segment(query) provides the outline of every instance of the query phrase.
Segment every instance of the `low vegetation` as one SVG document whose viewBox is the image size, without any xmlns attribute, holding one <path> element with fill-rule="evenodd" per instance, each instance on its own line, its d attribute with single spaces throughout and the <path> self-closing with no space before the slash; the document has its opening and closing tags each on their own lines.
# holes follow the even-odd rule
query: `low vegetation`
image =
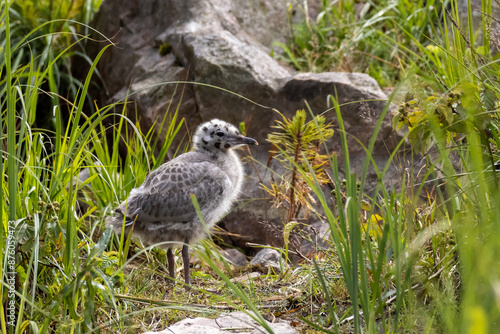
<svg viewBox="0 0 500 334">
<path fill-rule="evenodd" d="M 284 234 L 295 230 L 294 219 L 305 211 L 322 219 L 330 228 L 326 244 L 319 245 L 312 256 L 301 256 L 292 267 L 283 266 L 281 271 L 257 267 L 235 268 L 222 257 L 219 248 L 209 239 L 196 247 L 191 280 L 194 289 L 187 291 L 167 278 L 165 251 L 113 235 L 103 224 L 105 217 L 153 169 L 162 163 L 183 125 L 173 104 L 157 125 L 164 130 L 160 139 L 153 126 L 148 132 L 126 117 L 127 100 L 84 112 L 89 85 L 104 48 L 95 59 L 88 59 L 90 69 L 84 82 L 75 81 L 69 68 L 72 54 L 81 52 L 92 13 L 100 4 L 92 1 L 60 1 L 2 1 L 0 28 L 0 119 L 1 137 L 0 224 L 2 295 L 0 326 L 4 333 L 93 332 L 136 332 L 161 329 L 190 315 L 216 316 L 217 312 L 244 309 L 260 322 L 275 318 L 286 319 L 302 333 L 494 333 L 500 322 L 500 226 L 499 159 L 500 39 L 489 0 L 482 1 L 481 21 L 474 23 L 471 5 L 463 16 L 455 1 L 324 1 L 318 17 L 292 27 L 293 40 L 281 45 L 281 57 L 301 71 L 345 70 L 367 72 L 392 91 L 389 101 L 398 105 L 392 116 L 395 128 L 406 133 L 398 148 L 409 142 L 412 147 L 405 158 L 422 157 L 426 166 L 421 170 L 402 170 L 399 189 L 388 189 L 381 181 L 373 194 L 364 192 L 368 168 L 375 168 L 380 180 L 402 152 L 395 150 L 386 166 L 375 166 L 371 155 L 382 120 L 389 111 L 385 109 L 367 148 L 363 173 L 340 176 L 337 153 L 343 153 L 342 170 L 350 171 L 349 150 L 339 105 L 334 96 L 329 96 L 338 124 L 335 134 L 342 142 L 342 152 L 329 152 L 323 146 L 333 130 L 314 110 L 299 111 L 293 120 L 281 116 L 268 140 L 275 146 L 272 155 L 290 171 L 266 189 L 278 204 L 288 209 Z M 295 249 L 287 246 L 279 250 L 287 260 Z M 128 145 L 128 155 L 119 156 L 118 144 Z M 335 185 L 331 194 L 323 188 L 328 181 Z M 173 151 L 183 152 L 184 143 Z"/>
</svg>

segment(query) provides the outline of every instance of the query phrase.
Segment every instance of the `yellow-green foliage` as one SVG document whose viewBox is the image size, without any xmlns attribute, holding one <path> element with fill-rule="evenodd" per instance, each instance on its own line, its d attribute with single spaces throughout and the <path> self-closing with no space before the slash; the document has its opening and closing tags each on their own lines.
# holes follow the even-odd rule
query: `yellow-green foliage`
<svg viewBox="0 0 500 334">
<path fill-rule="evenodd" d="M 30 24 L 32 29 L 36 28 L 41 23 L 56 19 L 72 19 L 84 22 L 85 18 L 86 10 L 85 6 L 89 4 L 93 7 L 89 9 L 94 10 L 99 7 L 102 0 L 97 1 L 77 0 L 16 0 L 12 5 L 12 9 L 18 11 L 25 20 L 26 23 Z"/>
<path fill-rule="evenodd" d="M 493 111 L 498 100 L 494 91 L 483 86 L 479 86 L 469 82 L 463 82 L 447 93 L 434 93 L 422 99 L 414 99 L 403 103 L 393 115 L 393 126 L 398 130 L 406 126 L 409 131 L 409 140 L 413 148 L 424 154 L 432 143 L 431 128 L 430 122 L 437 124 L 446 134 L 447 142 L 451 143 L 452 139 L 471 131 L 479 131 L 484 133 L 493 123 L 498 123 L 498 115 Z"/>
<path fill-rule="evenodd" d="M 305 181 L 303 176 L 312 177 L 310 169 L 320 184 L 330 181 L 324 171 L 328 165 L 329 157 L 321 152 L 324 142 L 333 136 L 333 131 L 331 124 L 325 124 L 325 117 L 320 115 L 314 116 L 312 120 L 306 121 L 306 110 L 299 110 L 293 118 L 289 119 L 279 112 L 281 120 L 276 120 L 275 131 L 268 135 L 268 141 L 274 146 L 273 155 L 288 172 L 284 174 L 280 183 L 273 182 L 270 188 L 263 185 L 264 189 L 274 197 L 277 205 L 287 203 L 289 211 L 288 221 L 297 217 L 302 207 L 307 211 L 312 209 L 312 205 L 315 201 L 311 194 L 311 190 Z M 304 173 L 297 173 L 299 167 Z"/>
</svg>

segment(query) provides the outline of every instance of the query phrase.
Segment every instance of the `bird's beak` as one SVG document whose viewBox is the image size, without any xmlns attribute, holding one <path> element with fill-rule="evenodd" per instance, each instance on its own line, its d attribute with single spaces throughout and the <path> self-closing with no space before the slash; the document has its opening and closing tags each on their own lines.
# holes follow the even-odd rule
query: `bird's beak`
<svg viewBox="0 0 500 334">
<path fill-rule="evenodd" d="M 240 139 L 243 144 L 252 145 L 258 145 L 258 143 L 255 139 L 247 137 L 244 137 L 240 138 Z"/>
<path fill-rule="evenodd" d="M 258 145 L 258 143 L 255 139 L 241 136 L 242 137 L 237 137 L 232 140 L 233 145 L 237 146 L 242 145 Z"/>
</svg>

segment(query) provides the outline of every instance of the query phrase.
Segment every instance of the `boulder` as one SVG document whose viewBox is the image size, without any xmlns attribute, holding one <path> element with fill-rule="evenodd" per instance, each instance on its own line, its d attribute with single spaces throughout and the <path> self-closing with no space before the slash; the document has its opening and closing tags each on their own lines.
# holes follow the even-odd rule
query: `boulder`
<svg viewBox="0 0 500 334">
<path fill-rule="evenodd" d="M 267 332 L 262 325 L 261 325 L 246 313 L 239 311 L 220 315 L 217 319 L 210 319 L 199 317 L 194 319 L 190 318 L 185 319 L 168 327 L 167 329 L 159 332 L 147 332 L 143 334 L 213 334 L 236 333 L 240 333 L 243 331 L 250 334 L 258 334 Z M 267 325 L 272 329 L 274 333 L 287 334 L 298 334 L 298 332 L 286 322 L 271 323 L 266 321 Z"/>
<path fill-rule="evenodd" d="M 352 170 L 346 172 L 361 173 L 366 154 L 356 139 L 367 146 L 373 133 L 377 120 L 387 104 L 387 98 L 373 78 L 361 73 L 297 73 L 283 66 L 269 55 L 273 40 L 283 40 L 287 35 L 288 9 L 286 1 L 208 0 L 104 0 L 95 21 L 96 29 L 113 40 L 116 45 L 107 50 L 99 63 L 98 69 L 106 88 L 93 93 L 100 96 L 101 104 L 114 101 L 135 101 L 129 109 L 131 116 L 138 115 L 143 130 L 154 126 L 160 134 L 159 122 L 167 112 L 173 113 L 176 109 L 186 123 L 183 134 L 190 133 L 202 122 L 216 117 L 237 124 L 245 122 L 248 136 L 258 139 L 260 145 L 251 149 L 252 155 L 258 162 L 245 164 L 248 177 L 241 203 L 220 225 L 230 233 L 222 237 L 225 243 L 247 250 L 247 242 L 265 244 L 266 237 L 259 225 L 260 220 L 281 224 L 284 214 L 283 210 L 271 209 L 270 201 L 259 187 L 260 182 L 268 182 L 271 174 L 266 168 L 270 146 L 266 140 L 277 118 L 276 110 L 291 118 L 298 109 L 307 109 L 306 101 L 315 114 L 323 113 L 336 129 L 338 122 L 329 95 L 337 97 L 349 138 L 349 147 Z M 400 136 L 393 132 L 388 112 L 377 138 L 373 157 L 380 169 L 385 165 Z M 339 130 L 327 144 L 329 150 L 340 152 Z M 367 191 L 373 190 L 379 180 L 372 168 L 367 179 Z M 398 180 L 396 168 L 389 168 L 385 182 Z M 269 166 L 279 174 L 284 171 L 275 160 Z M 309 0 L 310 8 L 317 8 L 319 1 Z M 246 156 L 250 151 L 243 149 L 241 153 Z M 338 164 L 342 166 L 342 155 Z"/>
</svg>

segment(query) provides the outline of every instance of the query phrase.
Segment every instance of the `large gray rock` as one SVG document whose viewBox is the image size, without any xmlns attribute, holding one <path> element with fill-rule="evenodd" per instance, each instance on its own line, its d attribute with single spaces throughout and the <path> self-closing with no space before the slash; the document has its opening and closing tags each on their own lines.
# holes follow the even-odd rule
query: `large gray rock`
<svg viewBox="0 0 500 334">
<path fill-rule="evenodd" d="M 163 331 L 157 332 L 147 332 L 143 334 L 215 334 L 236 333 L 240 333 L 243 331 L 250 334 L 258 334 L 267 333 L 264 327 L 259 324 L 244 312 L 235 312 L 231 313 L 223 314 L 216 319 L 209 319 L 200 317 L 192 319 L 185 319 L 169 327 Z M 275 323 L 271 323 L 267 322 L 268 326 L 272 329 L 274 333 L 287 334 L 299 334 L 296 330 L 287 323 L 283 322 Z"/>
<path fill-rule="evenodd" d="M 370 76 L 358 73 L 307 73 L 297 74 L 281 65 L 269 55 L 272 40 L 282 39 L 287 26 L 287 5 L 285 1 L 265 0 L 258 1 L 238 0 L 142 0 L 105 0 L 96 19 L 96 28 L 107 36 L 112 36 L 117 46 L 109 49 L 99 63 L 99 70 L 108 90 L 101 90 L 101 99 L 115 101 L 124 100 L 135 101 L 135 106 L 130 108 L 130 115 L 138 114 L 143 128 L 158 127 L 157 119 L 161 119 L 168 109 L 171 113 L 177 108 L 191 130 L 200 123 L 215 117 L 237 124 L 245 120 L 249 136 L 257 139 L 260 144 L 251 154 L 265 166 L 268 159 L 270 146 L 266 139 L 277 116 L 273 108 L 292 118 L 297 109 L 306 109 L 306 100 L 314 113 L 323 113 L 337 128 L 338 122 L 327 95 L 337 96 L 349 138 L 352 172 L 360 173 L 365 157 L 364 151 L 355 138 L 367 146 L 375 127 L 376 122 L 386 104 L 387 97 Z M 246 249 L 246 242 L 266 243 L 258 222 L 262 220 L 281 223 L 284 212 L 270 209 L 270 199 L 255 200 L 241 207 L 223 221 L 221 226 L 233 234 L 223 237 L 225 242 Z M 392 130 L 388 115 L 384 120 L 375 145 L 374 159 L 380 168 L 384 166 L 399 137 Z M 263 198 L 265 194 L 260 189 L 256 171 L 251 164 L 246 164 L 249 179 L 242 198 Z M 332 151 L 340 151 L 339 130 L 327 146 Z M 368 176 L 368 191 L 375 188 L 378 178 L 372 170 Z M 386 181 L 397 180 L 395 168 L 389 170 Z M 271 176 L 260 165 L 256 164 L 259 175 Z M 280 172 L 280 166 L 273 161 L 270 166 Z M 319 2 L 310 0 L 312 8 Z M 180 83 L 174 81 L 190 81 Z"/>
</svg>

